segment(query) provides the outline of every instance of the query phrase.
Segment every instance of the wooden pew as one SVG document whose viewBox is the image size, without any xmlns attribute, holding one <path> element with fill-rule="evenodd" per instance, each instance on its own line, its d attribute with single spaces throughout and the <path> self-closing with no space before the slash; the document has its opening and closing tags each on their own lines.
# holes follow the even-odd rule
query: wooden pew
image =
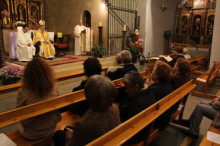
<svg viewBox="0 0 220 146">
<path fill-rule="evenodd" d="M 203 58 L 204 60 L 204 55 L 200 55 L 193 57 L 187 60 L 189 60 L 191 64 L 190 74 L 194 72 L 195 70 L 199 70 L 200 67 L 202 63 Z M 149 83 L 152 83 L 151 76 L 151 74 L 154 64 L 152 63 L 153 61 L 156 62 L 156 60 L 157 60 L 162 57 L 154 57 L 152 58 L 148 58 L 148 62 L 146 72 L 147 70 L 147 78 L 149 79 Z M 168 55 L 163 55 L 166 56 L 171 56 L 169 57 L 173 58 L 178 54 L 170 54 Z M 193 63 L 198 62 L 198 64 L 197 65 Z"/>
<path fill-rule="evenodd" d="M 160 58 L 162 57 L 152 57 L 147 59 L 148 61 L 146 72 L 147 70 L 147 76 L 146 77 L 148 78 L 148 82 L 146 82 L 151 84 L 152 82 L 151 77 L 151 73 L 154 66 L 153 62 L 155 62 Z M 178 54 L 175 53 L 173 54 L 163 55 L 166 56 L 171 56 L 169 57 L 173 58 Z"/>
<path fill-rule="evenodd" d="M 84 90 L 80 90 L 80 91 L 73 92 L 68 94 L 36 103 L 26 106 L 15 109 L 7 112 L 1 113 L 0 114 L 0 120 L 1 118 L 0 124 L 0 128 L 13 124 L 17 123 L 23 120 L 36 116 L 55 110 L 80 101 L 85 100 Z M 22 137 L 18 130 L 17 130 L 7 134 L 8 137 L 18 145 L 26 145 L 24 146 L 31 145 L 46 145 L 52 142 L 52 135 L 46 138 L 38 140 L 28 140 Z M 73 125 L 79 118 L 79 116 L 72 114 L 69 112 L 65 112 L 60 115 L 62 115 L 62 119 L 63 120 L 58 123 L 55 131 L 58 130 L 63 130 L 66 126 Z M 118 79 L 118 80 L 113 81 L 113 83 L 121 85 L 116 88 L 124 87 L 123 86 L 122 79 Z M 146 71 L 140 73 L 145 79 Z"/>
<path fill-rule="evenodd" d="M 204 55 L 204 54 L 200 55 L 199 55 L 188 59 L 191 64 L 190 74 L 192 74 L 194 71 L 199 70 L 205 56 Z"/>
<path fill-rule="evenodd" d="M 215 143 L 208 140 L 207 139 L 207 132 L 203 139 L 201 143 L 200 142 L 200 146 L 220 146 L 220 144 Z M 209 131 L 216 133 L 220 135 L 220 129 L 217 129 L 212 126 L 210 126 L 208 130 Z"/>
<path fill-rule="evenodd" d="M 61 75 L 57 75 L 56 78 L 57 81 L 61 81 L 73 78 L 78 78 L 76 77 L 84 76 L 84 71 L 78 71 L 76 72 L 68 73 Z M 0 86 L 0 95 L 3 94 L 10 92 L 16 91 L 22 86 L 21 82 L 13 84 L 2 86 Z M 103 70 L 106 77 L 107 73 L 108 67 L 102 67 L 102 72 Z"/>
<path fill-rule="evenodd" d="M 6 135 L 15 143 L 19 146 L 30 146 L 37 145 L 42 146 L 50 144 L 53 140 L 53 134 L 48 137 L 42 139 L 36 140 L 30 140 L 26 139 L 22 136 L 18 130 L 11 132 Z M 80 116 L 72 114 L 71 112 L 65 112 L 61 114 L 62 120 L 58 123 L 57 124 L 56 128 L 54 132 L 58 130 L 63 130 L 66 126 L 73 125 L 74 125 L 77 120 L 80 119 Z"/>
<path fill-rule="evenodd" d="M 151 106 L 138 114 L 107 133 L 93 141 L 88 144 L 88 146 L 104 145 L 108 146 L 117 145 L 121 145 L 123 144 L 136 134 L 155 120 L 166 111 L 176 103 L 180 100 L 194 88 L 197 86 L 193 83 L 193 79 L 187 83 L 170 94 L 156 103 Z"/>
<path fill-rule="evenodd" d="M 213 84 L 220 87 L 220 85 L 219 85 L 215 83 L 219 73 L 220 67 L 220 62 L 215 62 L 214 60 L 214 64 L 212 68 L 206 72 L 202 72 L 198 71 L 194 72 L 196 73 L 196 84 L 202 85 L 204 88 L 203 87 L 203 92 L 197 91 L 195 91 L 195 88 L 192 92 L 192 95 L 204 96 L 206 97 L 215 98 L 215 95 L 209 94 L 207 94 L 207 90 L 209 86 L 213 85 Z"/>
</svg>

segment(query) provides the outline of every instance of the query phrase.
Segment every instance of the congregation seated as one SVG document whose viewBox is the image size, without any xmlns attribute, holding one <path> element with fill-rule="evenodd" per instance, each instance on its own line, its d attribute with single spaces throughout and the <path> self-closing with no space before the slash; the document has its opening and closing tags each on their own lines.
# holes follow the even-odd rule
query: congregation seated
<svg viewBox="0 0 220 146">
<path fill-rule="evenodd" d="M 107 75 L 111 80 L 115 80 L 123 77 L 127 72 L 132 71 L 132 70 L 137 71 L 137 69 L 132 62 L 132 57 L 130 51 L 126 50 L 121 51 L 119 54 L 118 54 L 116 58 L 117 62 L 121 63 L 119 62 L 123 63 L 123 68 L 119 68 L 115 71 L 111 72 L 110 70 L 107 74 Z"/>
<path fill-rule="evenodd" d="M 153 94 L 156 99 L 156 101 L 158 101 L 163 98 L 169 94 L 173 91 L 172 85 L 170 84 L 170 80 L 172 76 L 172 68 L 166 63 L 162 61 L 158 60 L 155 65 L 152 72 L 152 79 L 154 82 L 153 84 L 149 86 L 149 90 L 150 88 Z M 171 110 L 169 110 L 166 112 L 157 119 L 155 123 L 154 127 L 160 129 L 158 130 L 162 130 L 166 128 L 169 123 L 169 120 L 172 113 Z"/>
<path fill-rule="evenodd" d="M 89 58 L 85 60 L 83 64 L 84 68 L 84 73 L 87 78 L 88 79 L 83 80 L 80 84 L 80 85 L 74 88 L 73 88 L 72 92 L 73 92 L 84 89 L 86 84 L 89 77 L 93 75 L 100 75 L 102 70 L 102 67 L 98 59 L 96 58 Z M 83 101 L 76 103 L 61 109 L 60 111 L 63 112 L 67 110 L 68 110 L 78 115 L 82 115 L 83 114 L 88 110 L 89 106 L 88 102 L 87 100 L 83 100 Z"/>
<path fill-rule="evenodd" d="M 175 67 L 174 66 L 179 58 L 185 58 L 183 52 L 183 47 L 181 46 L 175 46 L 174 48 L 177 53 L 177 54 L 174 59 L 173 59 L 169 62 L 168 63 L 171 67 Z"/>
<path fill-rule="evenodd" d="M 184 48 L 183 49 L 183 53 L 185 58 L 188 59 L 192 57 L 190 55 L 188 49 Z"/>
<path fill-rule="evenodd" d="M 32 41 L 30 33 L 28 33 L 29 29 L 26 24 L 22 26 L 22 30 L 20 31 L 18 31 L 17 36 L 17 50 L 16 48 L 17 53 L 17 57 L 18 61 L 27 62 L 25 61 L 30 61 L 33 57 L 34 54 L 35 56 L 35 48 Z"/>
<path fill-rule="evenodd" d="M 73 128 L 73 132 L 69 127 L 65 132 L 64 136 L 65 134 L 66 139 L 67 140 L 60 141 L 60 135 L 61 131 L 56 132 L 55 137 L 54 135 L 55 145 L 64 145 L 64 142 L 66 141 L 66 145 L 73 145 L 82 146 L 87 144 L 93 140 L 106 133 L 120 124 L 120 118 L 118 106 L 115 104 L 113 104 L 114 98 L 115 98 L 117 94 L 117 90 L 114 84 L 107 78 L 101 75 L 94 75 L 89 78 L 86 84 L 84 91 L 86 98 L 87 99 L 89 104 L 89 108 L 88 110 L 79 121 L 76 122 Z"/>
<path fill-rule="evenodd" d="M 17 99 L 17 107 L 27 106 L 27 105 L 31 104 L 51 98 L 53 98 L 59 96 L 59 93 L 57 88 L 56 88 L 53 70 L 47 62 L 46 62 L 41 58 L 35 58 L 29 62 L 28 63 L 24 71 L 23 82 L 22 81 L 23 86 L 18 90 Z M 53 133 L 56 127 L 56 124 L 61 120 L 61 116 L 59 112 L 57 110 L 51 112 L 21 121 L 18 126 L 18 129 L 23 137 L 33 140 L 41 139 L 49 136 Z"/>
<path fill-rule="evenodd" d="M 196 106 L 189 119 L 187 120 L 183 120 L 184 126 L 190 127 L 189 128 L 189 130 L 183 132 L 188 136 L 189 136 L 193 138 L 198 138 L 199 136 L 199 128 L 202 121 L 203 117 L 204 116 L 211 120 L 214 120 L 215 117 L 218 112 L 220 112 L 220 97 L 216 97 L 216 98 L 210 101 L 211 102 L 203 101 L 201 102 L 197 105 Z M 220 123 L 218 123 L 219 124 L 220 126 Z"/>
<path fill-rule="evenodd" d="M 176 90 L 177 89 L 186 83 L 190 80 L 189 74 L 190 70 L 190 67 L 191 65 L 189 61 L 183 58 L 179 58 L 176 63 L 173 69 L 173 75 L 170 83 L 171 83 L 173 90 Z M 176 111 L 181 101 L 180 101 L 172 107 L 174 112 L 175 111 Z M 189 94 L 185 95 L 188 96 L 188 95 Z M 184 102 L 186 102 L 185 100 Z"/>
<path fill-rule="evenodd" d="M 38 30 L 35 31 L 33 39 L 33 43 L 36 47 L 36 55 L 38 55 L 47 59 L 48 59 L 52 60 L 55 55 L 55 49 L 52 43 L 54 42 L 50 39 L 48 32 L 45 29 L 45 21 L 40 20 L 39 23 L 40 26 Z"/>
<path fill-rule="evenodd" d="M 156 102 L 156 100 L 153 95 L 150 89 L 145 89 L 144 86 L 144 80 L 140 74 L 141 73 L 139 73 L 135 71 L 129 71 L 123 78 L 123 82 L 125 86 L 125 91 L 127 92 L 128 96 L 125 101 L 124 104 L 120 104 L 119 107 L 121 122 L 124 122 L 134 116 L 140 112 L 144 110 Z M 150 128 L 150 126 L 149 126 L 143 130 L 130 139 L 128 143 L 135 143 L 144 140 L 145 137 L 146 139 L 146 134 L 147 134 Z"/>
</svg>

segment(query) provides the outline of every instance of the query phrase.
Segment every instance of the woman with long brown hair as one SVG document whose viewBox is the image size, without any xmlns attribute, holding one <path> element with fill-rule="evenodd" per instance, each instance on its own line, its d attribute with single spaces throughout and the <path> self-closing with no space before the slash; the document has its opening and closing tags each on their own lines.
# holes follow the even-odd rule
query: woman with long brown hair
<svg viewBox="0 0 220 146">
<path fill-rule="evenodd" d="M 29 62 L 26 67 L 24 71 L 23 82 L 23 86 L 18 90 L 17 101 L 17 107 L 21 107 L 51 98 L 55 97 L 60 95 L 59 94 L 58 89 L 56 88 L 53 69 L 50 66 L 46 61 L 41 58 L 35 58 Z M 53 111 L 48 113 L 31 118 L 28 119 L 20 122 L 18 128 L 22 136 L 23 136 L 28 139 L 40 139 L 48 136 L 52 134 L 56 126 L 57 122 L 61 120 L 61 117 L 59 112 L 57 111 Z"/>
</svg>

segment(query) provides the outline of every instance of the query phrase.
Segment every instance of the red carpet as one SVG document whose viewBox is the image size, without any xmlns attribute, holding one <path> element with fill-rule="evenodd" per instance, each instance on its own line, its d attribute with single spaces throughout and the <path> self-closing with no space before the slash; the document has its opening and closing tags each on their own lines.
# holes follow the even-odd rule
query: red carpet
<svg viewBox="0 0 220 146">
<path fill-rule="evenodd" d="M 54 57 L 54 59 L 52 60 L 47 60 L 48 63 L 52 66 L 64 64 L 71 63 L 75 62 L 82 61 L 86 60 L 88 57 L 89 56 L 80 56 L 70 55 L 66 55 L 62 57 Z M 16 64 L 23 66 L 24 66 L 28 63 L 25 62 L 25 63 L 18 61 L 5 61 L 8 62 Z"/>
</svg>

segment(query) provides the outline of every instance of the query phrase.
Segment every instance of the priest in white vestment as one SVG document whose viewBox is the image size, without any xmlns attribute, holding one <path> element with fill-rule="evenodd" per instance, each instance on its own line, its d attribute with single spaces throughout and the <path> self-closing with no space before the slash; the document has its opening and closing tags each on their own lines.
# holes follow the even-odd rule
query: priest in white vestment
<svg viewBox="0 0 220 146">
<path fill-rule="evenodd" d="M 24 25 L 22 30 L 17 33 L 17 59 L 20 61 L 28 61 L 32 60 L 32 59 L 35 54 L 35 46 L 34 48 L 33 42 L 31 38 L 31 34 L 29 33 L 28 32 L 29 29 L 28 29 L 27 25 Z"/>
<path fill-rule="evenodd" d="M 82 20 L 79 20 L 79 24 L 76 25 L 74 30 L 75 40 L 75 55 L 81 55 L 82 46 L 81 37 L 81 32 L 85 30 L 87 27 L 83 26 L 82 24 Z"/>
</svg>

